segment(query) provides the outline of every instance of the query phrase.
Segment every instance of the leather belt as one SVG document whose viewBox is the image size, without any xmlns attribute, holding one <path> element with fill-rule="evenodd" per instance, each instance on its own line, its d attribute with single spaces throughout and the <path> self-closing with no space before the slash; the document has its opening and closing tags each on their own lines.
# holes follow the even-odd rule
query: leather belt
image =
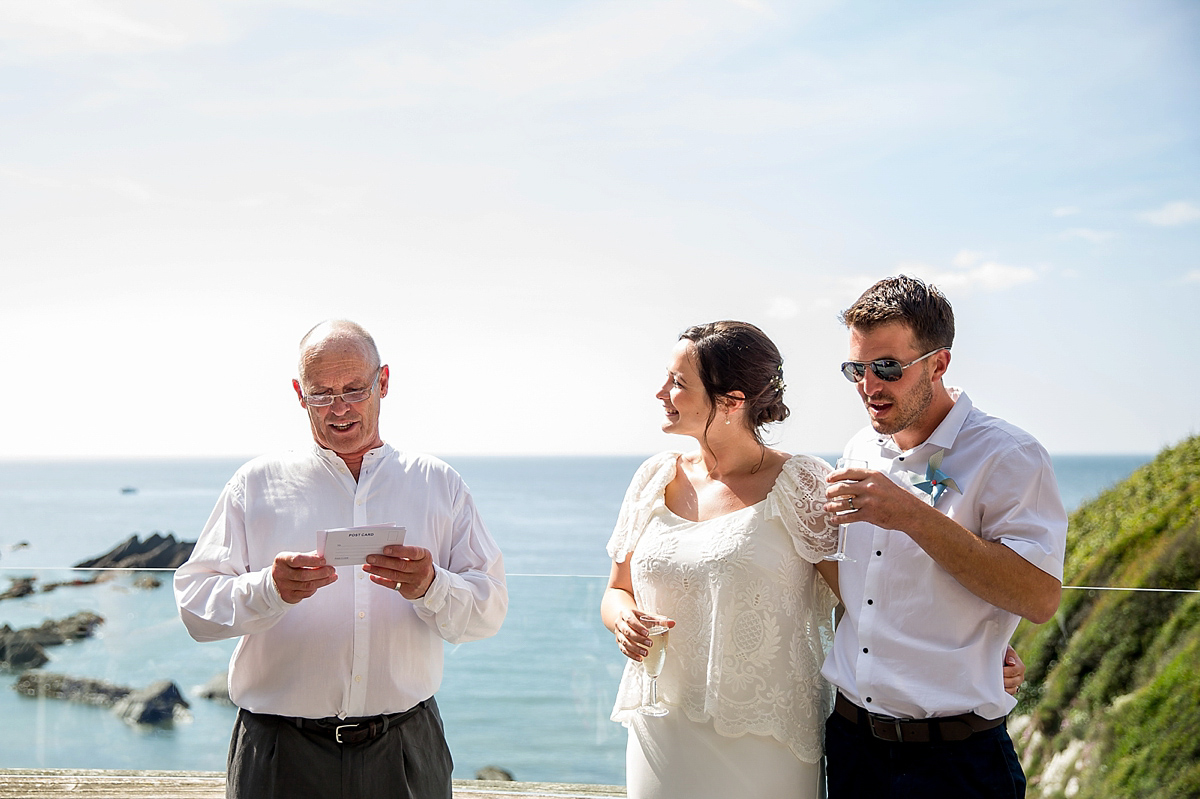
<svg viewBox="0 0 1200 799">
<path fill-rule="evenodd" d="M 869 712 L 853 703 L 839 691 L 835 703 L 835 712 L 844 718 L 860 726 L 866 727 L 874 738 L 891 742 L 910 743 L 923 743 L 943 741 L 964 741 L 973 734 L 1003 725 L 1006 720 L 1006 715 L 995 719 L 987 719 L 974 713 L 970 713 L 919 720 L 901 719 Z"/>
<path fill-rule="evenodd" d="M 301 729 L 327 737 L 342 745 L 356 745 L 373 740 L 415 715 L 426 706 L 428 699 L 401 713 L 357 718 L 345 718 L 331 717 L 319 719 L 312 719 L 297 717 L 279 717 Z"/>
</svg>

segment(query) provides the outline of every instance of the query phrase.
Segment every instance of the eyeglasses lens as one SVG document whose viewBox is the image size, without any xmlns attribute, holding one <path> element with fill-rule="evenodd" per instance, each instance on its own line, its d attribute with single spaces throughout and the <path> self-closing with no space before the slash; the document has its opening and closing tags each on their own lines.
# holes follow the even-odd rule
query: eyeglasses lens
<svg viewBox="0 0 1200 799">
<path fill-rule="evenodd" d="M 868 363 L 852 362 L 847 362 L 842 365 L 842 372 L 849 381 L 857 383 L 865 377 L 866 370 L 868 366 L 878 378 L 887 382 L 894 382 L 900 379 L 903 374 L 902 364 L 893 359 L 880 359 Z"/>
</svg>

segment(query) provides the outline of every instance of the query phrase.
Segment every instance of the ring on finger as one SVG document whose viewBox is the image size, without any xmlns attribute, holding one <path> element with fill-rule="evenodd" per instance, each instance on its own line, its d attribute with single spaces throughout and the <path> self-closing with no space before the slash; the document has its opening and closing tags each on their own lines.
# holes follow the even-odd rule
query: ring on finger
<svg viewBox="0 0 1200 799">
<path fill-rule="evenodd" d="M 401 591 L 402 584 L 398 581 L 395 582 L 394 588 L 397 592 Z"/>
<path fill-rule="evenodd" d="M 854 496 L 847 496 L 847 503 L 848 507 L 852 510 L 854 509 Z"/>
</svg>

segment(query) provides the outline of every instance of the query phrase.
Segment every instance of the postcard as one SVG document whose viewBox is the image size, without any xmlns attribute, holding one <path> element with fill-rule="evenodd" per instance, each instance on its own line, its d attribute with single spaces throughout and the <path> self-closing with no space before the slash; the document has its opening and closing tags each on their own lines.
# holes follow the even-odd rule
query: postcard
<svg viewBox="0 0 1200 799">
<path fill-rule="evenodd" d="M 366 563 L 366 557 L 371 554 L 382 554 L 384 546 L 404 544 L 405 528 L 394 524 L 385 524 L 323 530 L 317 532 L 317 552 L 326 559 L 327 563 L 334 566 L 361 565 Z"/>
</svg>

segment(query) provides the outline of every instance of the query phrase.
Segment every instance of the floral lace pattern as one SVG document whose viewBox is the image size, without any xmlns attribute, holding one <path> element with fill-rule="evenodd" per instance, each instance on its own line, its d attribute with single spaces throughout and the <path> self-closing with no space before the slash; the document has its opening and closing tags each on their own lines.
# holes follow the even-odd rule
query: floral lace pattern
<svg viewBox="0 0 1200 799">
<path fill-rule="evenodd" d="M 675 476 L 678 453 L 663 453 L 643 463 L 628 491 L 607 551 L 619 563 L 629 556 L 638 608 L 674 618 L 665 665 L 658 682 L 660 699 L 696 721 L 712 720 L 718 733 L 734 737 L 749 733 L 772 736 L 786 744 L 801 761 L 817 762 L 822 755 L 823 722 L 832 709 L 832 691 L 818 673 L 832 641 L 832 611 L 837 600 L 811 565 L 836 548 L 837 531 L 824 514 L 825 476 L 832 468 L 819 459 L 800 455 L 788 460 L 766 500 L 711 520 L 691 522 L 674 515 L 665 505 L 665 488 Z M 648 680 L 641 665 L 630 661 L 625 667 L 612 719 L 625 722 L 648 692 Z"/>
</svg>

